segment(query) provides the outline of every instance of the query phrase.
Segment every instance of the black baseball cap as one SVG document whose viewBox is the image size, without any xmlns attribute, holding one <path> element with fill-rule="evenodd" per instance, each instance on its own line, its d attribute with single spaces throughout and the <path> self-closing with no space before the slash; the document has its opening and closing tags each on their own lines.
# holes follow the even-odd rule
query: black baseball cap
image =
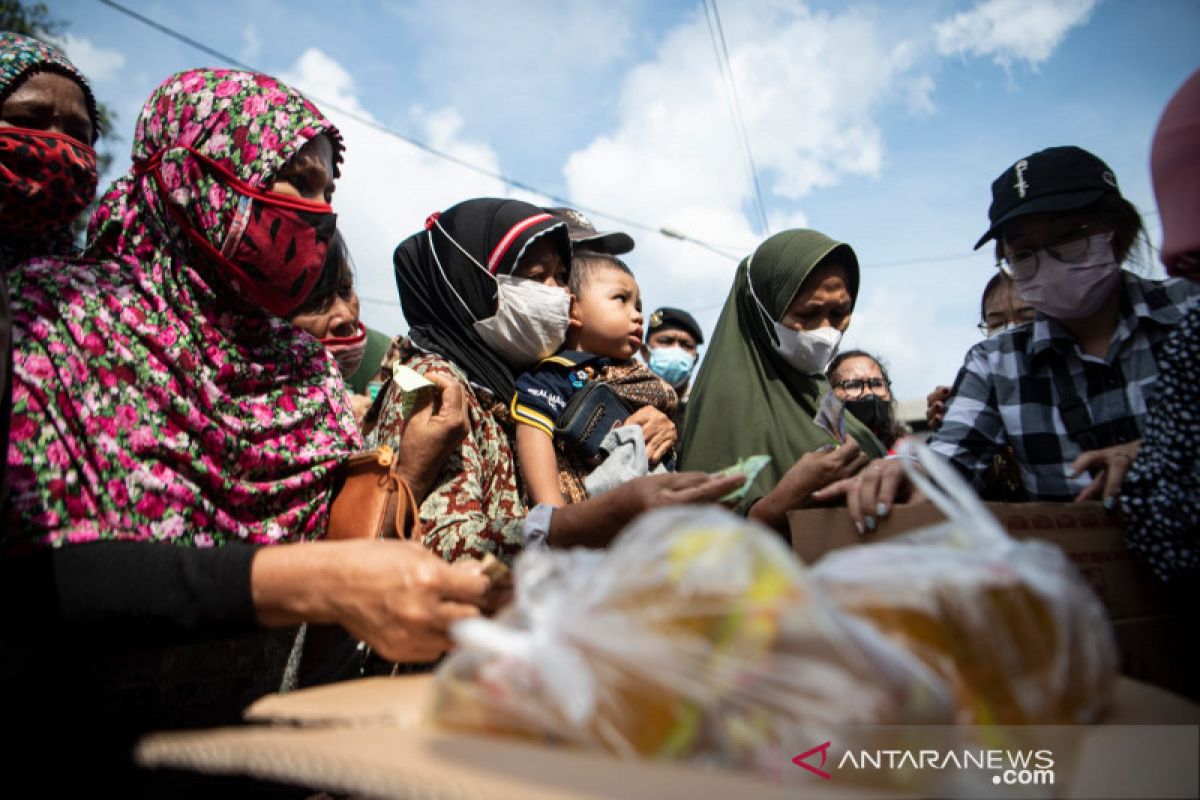
<svg viewBox="0 0 1200 800">
<path fill-rule="evenodd" d="M 1035 213 L 1072 211 L 1092 204 L 1108 193 L 1120 194 L 1114 173 L 1100 158 L 1081 148 L 1073 146 L 1060 146 L 1042 150 L 1019 160 L 1001 174 L 992 184 L 992 202 L 989 208 L 990 226 L 973 248 L 978 249 L 989 240 L 995 238 L 998 229 L 1012 218 Z"/>
<path fill-rule="evenodd" d="M 541 209 L 567 222 L 569 236 L 574 247 L 615 256 L 630 252 L 635 246 L 633 238 L 624 232 L 598 232 L 594 225 L 588 217 L 577 210 L 566 207 L 549 207 Z"/>
<path fill-rule="evenodd" d="M 649 319 L 649 325 L 646 330 L 647 341 L 651 335 L 663 329 L 680 329 L 692 335 L 698 344 L 703 344 L 703 337 L 700 327 L 692 315 L 680 309 L 669 307 L 661 307 L 653 312 Z"/>
</svg>

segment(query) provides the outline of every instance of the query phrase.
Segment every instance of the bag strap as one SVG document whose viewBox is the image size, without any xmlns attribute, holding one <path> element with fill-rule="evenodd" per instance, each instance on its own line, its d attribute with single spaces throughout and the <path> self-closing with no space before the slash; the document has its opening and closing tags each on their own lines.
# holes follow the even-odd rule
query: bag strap
<svg viewBox="0 0 1200 800">
<path fill-rule="evenodd" d="M 387 480 L 396 495 L 394 523 L 402 538 L 420 541 L 422 534 L 419 505 L 408 481 L 398 471 L 399 457 L 389 445 L 381 445 L 375 449 L 356 453 L 348 458 L 345 464 L 347 470 L 366 464 L 376 465 L 387 469 Z M 411 516 L 411 526 L 405 525 Z"/>
<path fill-rule="evenodd" d="M 1100 444 L 1093 427 L 1093 421 L 1087 405 L 1076 393 L 1073 381 L 1068 369 L 1059 370 L 1051 369 L 1059 396 L 1058 409 L 1067 432 L 1068 438 L 1077 443 L 1084 452 L 1099 449 Z"/>
<path fill-rule="evenodd" d="M 394 463 L 391 468 L 390 475 L 399 496 L 396 506 L 395 519 L 396 530 L 403 533 L 404 538 L 420 542 L 423 535 L 420 519 L 420 509 L 410 485 L 397 471 Z M 405 525 L 410 515 L 412 520 L 411 527 Z"/>
</svg>

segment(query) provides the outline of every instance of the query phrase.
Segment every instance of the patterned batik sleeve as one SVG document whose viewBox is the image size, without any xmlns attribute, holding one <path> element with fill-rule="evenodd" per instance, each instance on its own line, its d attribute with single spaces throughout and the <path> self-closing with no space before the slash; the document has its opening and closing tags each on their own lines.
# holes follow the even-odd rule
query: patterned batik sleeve
<svg viewBox="0 0 1200 800">
<path fill-rule="evenodd" d="M 1159 358 L 1160 377 L 1137 458 L 1122 484 L 1121 499 L 1128 545 L 1143 555 L 1162 580 L 1184 579 L 1200 570 L 1200 310 L 1192 310 L 1181 325 L 1163 345 Z"/>
<path fill-rule="evenodd" d="M 987 485 L 987 473 L 994 457 L 1006 443 L 1003 420 L 999 411 L 994 383 L 988 360 L 981 346 L 976 346 L 969 352 L 956 380 L 941 428 L 927 442 L 931 448 L 951 461 L 954 466 L 980 490 Z"/>
<path fill-rule="evenodd" d="M 475 392 L 449 363 L 435 356 L 423 355 L 406 362 L 407 366 L 422 374 L 436 373 L 460 382 L 464 390 L 469 430 L 460 447 L 451 454 L 420 509 L 424 545 L 447 561 L 482 557 L 490 553 L 509 563 L 523 547 L 523 523 L 526 512 L 518 488 L 511 447 L 505 432 L 490 412 L 483 408 Z M 397 385 L 389 383 L 383 388 L 387 394 L 371 439 L 372 446 L 387 444 L 398 452 L 406 423 L 401 413 L 403 405 Z"/>
</svg>

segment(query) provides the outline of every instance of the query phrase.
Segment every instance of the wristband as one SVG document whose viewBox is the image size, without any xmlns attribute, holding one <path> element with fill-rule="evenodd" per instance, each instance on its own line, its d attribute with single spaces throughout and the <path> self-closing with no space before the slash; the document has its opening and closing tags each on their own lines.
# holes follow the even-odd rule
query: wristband
<svg viewBox="0 0 1200 800">
<path fill-rule="evenodd" d="M 539 504 L 530 510 L 523 523 L 523 535 L 526 548 L 541 547 L 546 547 L 550 531 L 552 515 L 556 507 L 548 504 Z"/>
</svg>

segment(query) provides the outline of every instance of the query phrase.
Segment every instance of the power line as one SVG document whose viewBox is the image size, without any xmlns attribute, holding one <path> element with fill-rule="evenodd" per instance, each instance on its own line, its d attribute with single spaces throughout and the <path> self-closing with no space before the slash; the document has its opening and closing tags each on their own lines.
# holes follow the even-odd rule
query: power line
<svg viewBox="0 0 1200 800">
<path fill-rule="evenodd" d="M 586 206 L 575 204 L 569 199 L 544 191 L 524 182 L 469 162 L 338 105 L 307 94 L 310 100 L 347 118 L 404 142 L 433 156 L 518 189 L 543 196 L 559 204 L 639 230 L 686 242 L 734 261 L 739 261 L 745 256 L 729 252 L 721 247 L 670 228 L 651 225 Z M 262 71 L 252 66 L 120 4 L 114 0 L 98 0 L 103 4 L 140 23 L 221 61 L 249 71 Z M 735 119 L 739 125 L 755 189 L 759 216 L 765 233 L 767 229 L 765 208 L 756 171 L 730 70 L 728 79 L 733 98 Z M 869 268 L 888 267 L 973 258 L 972 254 L 948 254 L 865 264 Z M 728 63 L 728 54 L 716 6 L 716 0 L 704 0 L 706 13 L 710 1 L 715 22 L 709 22 L 715 49 L 720 42 L 719 62 Z M 398 306 L 396 301 L 360 296 L 361 301 Z M 1158 216 L 1157 210 L 1151 210 L 1142 216 Z"/>
<path fill-rule="evenodd" d="M 306 92 L 306 96 L 318 105 L 379 132 L 400 140 L 435 157 L 454 164 L 462 168 L 499 181 L 508 186 L 548 198 L 558 205 L 567 206 L 591 215 L 611 220 L 627 227 L 661 235 L 696 245 L 735 260 L 737 256 L 726 253 L 706 242 L 676 231 L 667 232 L 664 228 L 633 220 L 601 210 L 578 204 L 569 199 L 543 190 L 524 182 L 467 161 L 386 126 L 372 119 Z M 103 4 L 163 34 L 224 62 L 248 71 L 262 72 L 256 68 L 122 5 L 114 0 L 98 0 Z"/>
<path fill-rule="evenodd" d="M 740 261 L 742 257 L 710 244 L 696 240 L 691 240 L 692 244 L 702 247 L 722 256 L 736 261 Z M 664 236 L 677 239 L 686 240 L 685 235 L 667 227 L 661 227 L 658 232 Z"/>
<path fill-rule="evenodd" d="M 744 149 L 761 227 L 761 234 L 765 237 L 770 233 L 763 195 L 756 165 L 753 157 L 748 134 L 741 108 L 722 25 L 717 7 L 716 0 L 704 0 L 704 10 L 719 70 L 736 129 Z"/>
</svg>

